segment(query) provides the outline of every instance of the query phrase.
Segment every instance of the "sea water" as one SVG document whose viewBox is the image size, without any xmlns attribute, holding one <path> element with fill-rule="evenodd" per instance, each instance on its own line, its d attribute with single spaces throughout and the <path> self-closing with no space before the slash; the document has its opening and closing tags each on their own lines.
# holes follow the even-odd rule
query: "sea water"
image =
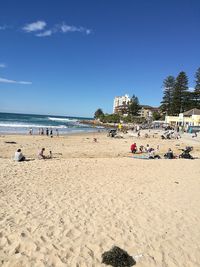
<svg viewBox="0 0 200 267">
<path fill-rule="evenodd" d="M 45 134 L 46 128 L 52 130 L 54 134 L 56 134 L 56 128 L 60 134 L 64 134 L 84 132 L 92 132 L 99 131 L 99 127 L 94 127 L 79 122 L 86 120 L 91 120 L 91 118 L 72 117 L 66 116 L 39 115 L 26 114 L 4 113 L 0 113 L 0 134 L 24 134 L 28 133 L 31 128 L 34 134 L 38 134 L 41 129 L 43 128 Z"/>
</svg>

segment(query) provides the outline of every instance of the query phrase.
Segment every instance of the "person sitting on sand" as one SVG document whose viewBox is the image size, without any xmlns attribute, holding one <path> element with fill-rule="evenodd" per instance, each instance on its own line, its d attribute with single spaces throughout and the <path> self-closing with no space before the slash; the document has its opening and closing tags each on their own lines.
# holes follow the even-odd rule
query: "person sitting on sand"
<svg viewBox="0 0 200 267">
<path fill-rule="evenodd" d="M 146 153 L 147 152 L 146 148 L 142 145 L 139 147 L 139 151 L 142 153 Z"/>
<path fill-rule="evenodd" d="M 139 148 L 140 153 L 143 153 L 144 147 L 142 144 Z"/>
<path fill-rule="evenodd" d="M 160 156 L 157 154 L 156 153 L 154 149 L 152 147 L 149 152 L 149 159 L 160 159 Z"/>
<path fill-rule="evenodd" d="M 53 158 L 52 151 L 49 151 L 49 157 L 46 158 L 52 159 Z"/>
<path fill-rule="evenodd" d="M 49 156 L 44 155 L 45 148 L 42 148 L 38 155 L 38 158 L 41 159 L 52 159 L 53 157 L 52 151 L 49 152 Z"/>
<path fill-rule="evenodd" d="M 173 159 L 174 158 L 173 151 L 172 152 L 171 148 L 169 148 L 168 151 L 164 156 L 165 159 Z"/>
<path fill-rule="evenodd" d="M 152 150 L 156 150 L 148 145 L 150 144 L 147 144 L 146 148 L 145 149 L 147 153 L 151 152 Z"/>
<path fill-rule="evenodd" d="M 38 155 L 38 158 L 41 159 L 46 159 L 47 158 L 44 154 L 45 148 L 42 148 Z"/>
<path fill-rule="evenodd" d="M 134 143 L 132 144 L 130 150 L 131 148 L 131 152 L 135 154 L 137 150 L 137 147 L 136 143 Z"/>
<path fill-rule="evenodd" d="M 150 144 L 147 144 L 145 150 L 147 151 L 145 152 L 150 152 L 150 148 L 151 149 L 149 145 Z"/>
<path fill-rule="evenodd" d="M 24 161 L 25 161 L 25 156 L 22 154 L 21 149 L 19 149 L 15 152 L 14 159 L 14 160 L 19 162 Z"/>
</svg>

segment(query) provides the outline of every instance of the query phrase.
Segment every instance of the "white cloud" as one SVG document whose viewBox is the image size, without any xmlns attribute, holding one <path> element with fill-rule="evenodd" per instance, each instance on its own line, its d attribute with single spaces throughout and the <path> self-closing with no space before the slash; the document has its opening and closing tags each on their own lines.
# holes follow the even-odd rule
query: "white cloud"
<svg viewBox="0 0 200 267">
<path fill-rule="evenodd" d="M 83 27 L 79 27 L 67 25 L 64 23 L 61 25 L 55 25 L 52 29 L 44 31 L 45 32 L 40 32 L 36 34 L 35 35 L 35 36 L 40 37 L 45 37 L 50 36 L 58 32 L 65 33 L 73 32 L 77 32 L 86 33 L 84 34 L 89 35 L 92 31 L 89 29 L 87 29 Z"/>
<path fill-rule="evenodd" d="M 32 84 L 32 82 L 24 81 L 19 81 L 13 80 L 2 78 L 0 76 L 0 83 L 4 83 L 15 84 L 19 84 L 28 85 Z"/>
<path fill-rule="evenodd" d="M 4 63 L 0 63 L 0 68 L 6 68 L 6 65 Z"/>
<path fill-rule="evenodd" d="M 92 30 L 90 29 L 86 29 L 86 34 L 88 35 L 92 33 Z"/>
<path fill-rule="evenodd" d="M 90 29 L 87 29 L 83 27 L 79 27 L 67 25 L 64 23 L 63 23 L 60 28 L 61 28 L 61 32 L 65 33 L 72 32 L 80 32 L 84 33 L 88 35 L 92 32 L 91 31 Z"/>
<path fill-rule="evenodd" d="M 38 21 L 28 24 L 26 24 L 22 29 L 26 32 L 31 32 L 43 30 L 46 26 L 46 22 L 44 21 Z"/>
<path fill-rule="evenodd" d="M 0 25 L 0 30 L 5 30 L 9 27 L 6 25 L 2 25 L 1 27 Z"/>
<path fill-rule="evenodd" d="M 32 33 L 37 37 L 46 37 L 51 36 L 56 33 L 65 33 L 63 34 L 69 33 L 73 33 L 77 32 L 78 33 L 82 33 L 88 35 L 92 33 L 92 30 L 81 26 L 79 27 L 72 25 L 67 25 L 64 21 L 62 24 L 58 24 L 51 26 L 53 27 L 48 27 L 50 29 L 47 29 L 47 24 L 44 20 L 40 20 L 27 24 L 25 24 L 21 29 L 26 33 Z M 13 28 L 12 26 L 2 25 L 1 27 L 0 25 L 0 30 L 5 30 L 9 28 Z"/>
<path fill-rule="evenodd" d="M 64 24 L 62 25 L 61 26 L 61 31 L 65 33 L 68 32 L 73 32 L 77 31 L 77 27 L 73 26 L 69 26 L 69 25 Z"/>
<path fill-rule="evenodd" d="M 53 32 L 51 31 L 53 30 L 49 30 L 36 34 L 37 37 L 44 37 L 51 36 Z"/>
</svg>

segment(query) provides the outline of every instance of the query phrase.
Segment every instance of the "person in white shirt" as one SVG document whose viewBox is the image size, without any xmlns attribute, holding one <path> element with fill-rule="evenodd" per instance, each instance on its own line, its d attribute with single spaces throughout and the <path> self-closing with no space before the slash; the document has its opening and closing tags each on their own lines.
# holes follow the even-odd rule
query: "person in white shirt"
<svg viewBox="0 0 200 267">
<path fill-rule="evenodd" d="M 22 154 L 21 149 L 19 149 L 15 152 L 14 159 L 14 160 L 20 162 L 20 161 L 24 161 L 25 160 L 25 156 Z"/>
</svg>

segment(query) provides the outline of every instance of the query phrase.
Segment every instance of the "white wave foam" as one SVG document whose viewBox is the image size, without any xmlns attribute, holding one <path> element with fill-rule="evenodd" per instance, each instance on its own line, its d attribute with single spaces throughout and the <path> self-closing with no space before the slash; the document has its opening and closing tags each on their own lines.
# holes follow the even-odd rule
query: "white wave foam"
<svg viewBox="0 0 200 267">
<path fill-rule="evenodd" d="M 56 118 L 52 117 L 48 117 L 49 120 L 56 121 L 69 122 L 77 122 L 78 120 L 77 119 L 63 118 L 58 118 L 54 117 Z"/>
<path fill-rule="evenodd" d="M 65 125 L 54 126 L 50 125 L 44 125 L 30 124 L 10 123 L 0 123 L 0 127 L 4 127 L 19 128 L 52 128 L 56 129 L 57 127 L 58 129 L 69 128 Z"/>
</svg>

